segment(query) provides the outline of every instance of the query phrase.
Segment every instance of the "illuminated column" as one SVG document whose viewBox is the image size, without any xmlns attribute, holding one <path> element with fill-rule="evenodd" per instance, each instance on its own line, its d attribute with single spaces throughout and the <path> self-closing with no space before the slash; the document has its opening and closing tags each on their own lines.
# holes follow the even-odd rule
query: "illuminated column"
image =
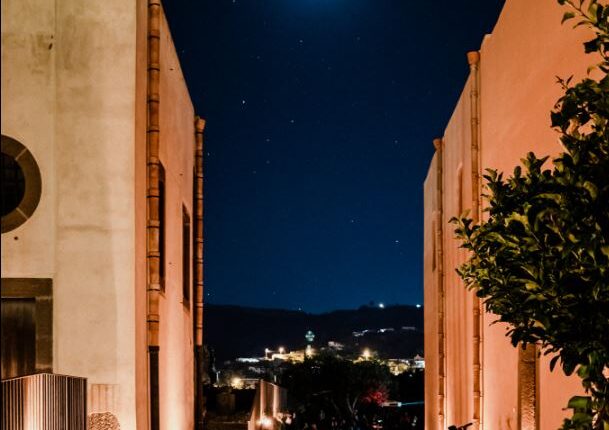
<svg viewBox="0 0 609 430">
<path fill-rule="evenodd" d="M 446 371 L 445 306 L 444 273 L 444 246 L 443 225 L 444 221 L 443 206 L 443 184 L 444 180 L 443 167 L 443 139 L 434 139 L 433 143 L 436 150 L 437 164 L 436 172 L 437 176 L 436 187 L 437 185 L 437 201 L 436 206 L 437 210 L 436 251 L 437 255 L 436 260 L 436 270 L 438 294 L 438 360 L 438 422 L 441 429 L 446 427 L 445 419 L 446 403 L 445 393 L 446 391 Z"/>
<path fill-rule="evenodd" d="M 471 216 L 474 224 L 479 223 L 481 210 L 480 197 L 481 192 L 480 181 L 480 111 L 479 107 L 480 77 L 479 65 L 480 61 L 480 55 L 478 51 L 467 52 L 467 57 L 470 69 L 470 76 L 472 80 L 470 95 L 471 152 L 471 171 L 472 201 Z M 482 349 L 482 318 L 483 312 L 481 300 L 474 293 L 472 302 L 473 320 L 473 343 L 472 347 L 473 387 L 473 414 L 472 418 L 478 429 L 482 428 L 482 418 L 481 414 L 482 408 Z"/>
<path fill-rule="evenodd" d="M 148 0 L 148 23 L 147 46 L 148 57 L 147 70 L 147 146 L 146 150 L 147 160 L 147 315 L 147 334 L 149 369 L 149 399 L 150 429 L 155 430 L 159 429 L 159 327 L 160 323 L 159 308 L 159 299 L 161 286 L 160 223 L 160 200 L 159 119 L 160 46 L 160 19 L 161 9 L 160 0 Z"/>
<path fill-rule="evenodd" d="M 203 428 L 204 409 L 203 386 L 204 361 L 203 338 L 203 263 L 203 152 L 203 133 L 206 122 L 202 119 L 196 116 L 195 121 L 195 161 L 194 184 L 194 259 L 193 263 L 194 277 L 194 312 L 195 374 L 196 379 L 195 386 L 195 428 L 199 430 Z"/>
</svg>

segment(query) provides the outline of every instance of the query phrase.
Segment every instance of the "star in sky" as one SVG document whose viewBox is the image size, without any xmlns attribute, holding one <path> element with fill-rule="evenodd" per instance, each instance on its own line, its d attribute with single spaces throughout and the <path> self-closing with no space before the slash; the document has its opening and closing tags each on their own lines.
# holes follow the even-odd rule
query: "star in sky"
<svg viewBox="0 0 609 430">
<path fill-rule="evenodd" d="M 375 1 L 208 1 L 172 0 L 164 5 L 196 112 L 209 120 L 205 138 L 206 152 L 206 285 L 215 302 L 264 306 L 271 291 L 278 291 L 273 304 L 315 311 L 358 306 L 369 301 L 371 284 L 387 303 L 421 303 L 423 278 L 419 258 L 423 245 L 422 222 L 422 185 L 434 150 L 430 140 L 443 131 L 469 72 L 464 52 L 479 48 L 483 35 L 491 31 L 504 0 L 490 0 L 452 9 L 450 14 L 436 13 L 425 2 Z M 448 49 L 439 49 L 446 42 L 436 28 L 443 28 L 452 35 Z M 411 59 L 424 55 L 426 68 L 413 67 Z M 308 286 L 312 276 L 319 276 L 319 283 Z M 449 8 L 449 0 L 439 2 Z"/>
</svg>

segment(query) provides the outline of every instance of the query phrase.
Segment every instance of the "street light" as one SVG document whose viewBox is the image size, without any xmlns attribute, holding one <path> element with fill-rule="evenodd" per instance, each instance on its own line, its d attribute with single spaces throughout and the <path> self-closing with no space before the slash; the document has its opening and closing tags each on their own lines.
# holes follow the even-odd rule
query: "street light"
<svg viewBox="0 0 609 430">
<path fill-rule="evenodd" d="M 241 378 L 237 377 L 233 377 L 231 381 L 231 386 L 236 389 L 241 388 L 243 382 Z"/>
<path fill-rule="evenodd" d="M 283 347 L 279 347 L 278 350 L 279 354 L 284 354 L 285 352 L 285 348 Z"/>
<path fill-rule="evenodd" d="M 367 348 L 363 350 L 362 357 L 366 360 L 370 359 L 371 357 L 371 351 Z"/>
<path fill-rule="evenodd" d="M 312 345 L 307 345 L 305 352 L 306 356 L 310 358 L 311 357 L 313 356 L 313 352 L 314 352 L 312 347 L 310 346 Z"/>
</svg>

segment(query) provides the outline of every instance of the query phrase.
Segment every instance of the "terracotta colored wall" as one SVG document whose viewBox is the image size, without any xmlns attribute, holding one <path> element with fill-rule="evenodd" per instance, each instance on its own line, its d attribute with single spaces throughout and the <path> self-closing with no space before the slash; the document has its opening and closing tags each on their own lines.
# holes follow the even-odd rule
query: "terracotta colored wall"
<svg viewBox="0 0 609 430">
<path fill-rule="evenodd" d="M 522 156 L 531 150 L 539 154 L 555 155 L 561 150 L 556 133 L 551 129 L 549 112 L 561 93 L 561 89 L 555 82 L 556 76 L 582 78 L 588 65 L 594 62 L 592 57 L 584 55 L 581 43 L 590 37 L 589 30 L 580 28 L 573 30 L 571 25 L 559 25 L 564 10 L 553 0 L 534 2 L 523 0 L 513 0 L 508 2 L 491 36 L 485 39 L 481 49 L 482 64 L 481 68 L 482 140 L 482 166 L 511 172 Z M 489 329 L 485 337 L 485 416 L 489 417 L 489 425 L 493 424 L 490 417 L 501 416 L 504 424 L 514 412 L 508 405 L 505 387 L 509 387 L 505 368 L 505 360 L 516 362 L 515 354 L 504 338 L 504 327 L 498 326 Z M 562 411 L 568 398 L 580 387 L 577 378 L 566 378 L 559 370 L 551 374 L 547 368 L 547 360 L 542 359 L 540 363 L 540 395 L 538 399 L 539 429 L 558 428 L 564 415 Z M 509 395 L 513 400 L 514 392 Z"/>
<path fill-rule="evenodd" d="M 438 420 L 438 334 L 438 285 L 436 279 L 436 268 L 434 262 L 437 251 L 435 244 L 437 223 L 435 219 L 436 215 L 437 183 L 436 179 L 438 158 L 436 154 L 431 162 L 428 174 L 424 184 L 424 297 L 424 333 L 425 367 L 425 422 L 428 429 L 437 429 L 440 424 Z"/>
<path fill-rule="evenodd" d="M 192 201 L 193 195 L 194 135 L 194 111 L 173 43 L 167 23 L 163 16 L 161 24 L 161 46 L 160 61 L 161 67 L 160 90 L 160 158 L 165 168 L 166 180 L 166 282 L 165 293 L 161 300 L 160 355 L 160 395 L 161 429 L 193 428 L 194 424 L 194 373 L 194 359 L 192 311 L 192 291 L 190 303 L 185 305 L 183 301 L 182 276 L 182 206 L 186 207 L 191 218 L 191 229 L 193 224 L 193 212 Z"/>
<path fill-rule="evenodd" d="M 445 131 L 443 142 L 443 158 L 444 196 L 443 200 L 445 292 L 446 302 L 446 392 L 447 404 L 446 413 L 447 425 L 466 423 L 472 415 L 472 341 L 472 300 L 471 293 L 461 287 L 461 283 L 455 270 L 464 260 L 464 251 L 458 249 L 458 245 L 452 233 L 453 227 L 448 223 L 451 218 L 471 207 L 470 130 L 470 81 L 468 81 Z M 460 398 L 460 402 L 453 402 L 448 399 Z"/>
<path fill-rule="evenodd" d="M 591 36 L 584 29 L 572 30 L 570 26 L 560 26 L 563 9 L 553 0 L 508 0 L 492 34 L 485 38 L 480 53 L 480 102 L 481 170 L 492 167 L 510 173 L 528 151 L 554 155 L 561 149 L 556 134 L 550 127 L 549 112 L 562 91 L 555 81 L 555 75 L 582 77 L 588 64 L 595 62 L 583 54 L 581 43 Z M 470 77 L 444 133 L 443 159 L 444 213 L 444 286 L 446 293 L 446 423 L 439 423 L 437 415 L 437 344 L 438 286 L 431 269 L 432 257 L 431 220 L 436 209 L 435 182 L 437 154 L 432 161 L 425 185 L 425 239 L 424 260 L 425 268 L 426 428 L 442 429 L 451 424 L 462 424 L 472 421 L 473 382 L 472 373 L 473 311 L 471 293 L 465 292 L 453 269 L 466 257 L 453 237 L 453 227 L 445 223 L 457 213 L 460 192 L 463 210 L 471 207 L 471 143 L 469 93 Z M 506 326 L 489 324 L 497 318 L 487 313 L 484 317 L 482 360 L 483 404 L 482 417 L 483 428 L 489 430 L 515 429 L 519 424 L 518 383 L 518 350 L 512 347 L 505 336 Z M 558 428 L 565 413 L 562 409 L 570 396 L 579 393 L 579 382 L 576 377 L 566 378 L 559 370 L 550 374 L 546 357 L 539 360 L 537 410 L 538 416 L 537 429 Z M 458 172 L 461 165 L 462 169 L 461 182 Z"/>
</svg>

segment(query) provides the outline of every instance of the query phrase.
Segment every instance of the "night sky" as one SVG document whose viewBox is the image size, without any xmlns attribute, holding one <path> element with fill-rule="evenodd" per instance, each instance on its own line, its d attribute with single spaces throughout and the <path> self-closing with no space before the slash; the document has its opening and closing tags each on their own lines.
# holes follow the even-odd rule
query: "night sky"
<svg viewBox="0 0 609 430">
<path fill-rule="evenodd" d="M 169 0 L 164 5 L 196 112 L 207 120 L 205 143 L 205 292 L 207 303 L 298 309 L 313 312 L 356 307 L 373 302 L 413 304 L 423 302 L 422 258 L 423 240 L 423 183 L 433 151 L 432 138 L 441 136 L 468 74 L 466 51 L 478 49 L 485 33 L 491 32 L 504 0 L 427 1 L 393 0 Z"/>
</svg>

